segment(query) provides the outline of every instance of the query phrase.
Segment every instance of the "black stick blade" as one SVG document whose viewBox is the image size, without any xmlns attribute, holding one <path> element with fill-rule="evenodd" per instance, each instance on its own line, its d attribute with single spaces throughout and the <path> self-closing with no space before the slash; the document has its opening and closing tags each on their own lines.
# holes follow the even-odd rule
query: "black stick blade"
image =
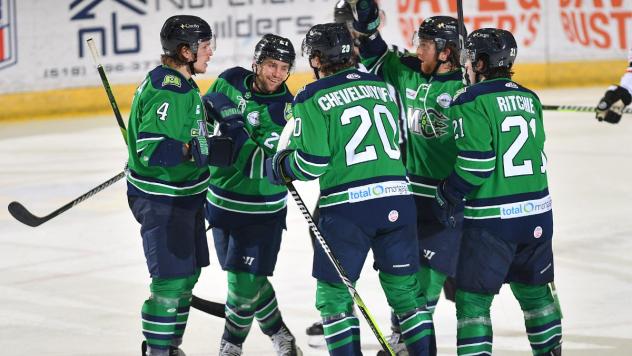
<svg viewBox="0 0 632 356">
<path fill-rule="evenodd" d="M 221 303 L 218 303 L 203 299 L 193 295 L 192 297 L 191 306 L 196 309 L 211 315 L 221 318 L 225 318 L 225 305 Z"/>
<path fill-rule="evenodd" d="M 30 212 L 19 202 L 13 201 L 8 206 L 8 210 L 13 217 L 17 220 L 24 224 L 32 227 L 36 227 L 47 221 L 47 219 L 38 217 L 34 215 Z"/>
</svg>

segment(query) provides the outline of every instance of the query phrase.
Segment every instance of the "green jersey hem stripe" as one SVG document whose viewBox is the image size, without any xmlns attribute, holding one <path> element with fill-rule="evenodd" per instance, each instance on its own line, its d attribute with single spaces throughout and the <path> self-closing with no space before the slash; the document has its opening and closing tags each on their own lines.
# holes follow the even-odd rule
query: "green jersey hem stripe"
<svg viewBox="0 0 632 356">
<path fill-rule="evenodd" d="M 195 191 L 188 193 L 176 194 L 172 194 L 164 192 L 159 192 L 148 190 L 142 188 L 134 182 L 129 179 L 128 178 L 128 182 L 141 191 L 147 194 L 153 195 L 157 195 L 175 197 L 179 197 L 196 195 L 204 192 L 205 189 L 204 189 L 200 191 Z"/>
<path fill-rule="evenodd" d="M 219 195 L 214 192 L 209 188 L 207 190 L 210 194 L 212 196 L 217 198 L 217 199 L 233 203 L 240 204 L 248 205 L 257 206 L 276 205 L 287 201 L 287 195 L 281 199 L 275 200 L 277 201 L 261 202 L 251 202 L 232 199 Z"/>
<path fill-rule="evenodd" d="M 144 181 L 133 177 L 128 172 L 127 176 L 128 180 L 133 184 L 135 182 L 141 184 L 175 190 L 176 191 L 191 190 L 200 186 L 204 186 L 203 191 L 207 189 L 210 180 L 210 176 L 203 181 L 202 181 L 190 186 L 180 187 L 173 186 L 165 184 L 153 182 Z"/>
<path fill-rule="evenodd" d="M 210 200 L 207 196 L 207 202 L 212 205 L 220 209 L 221 209 L 233 212 L 245 214 L 252 214 L 256 215 L 267 214 L 275 213 L 282 210 L 286 207 L 286 204 L 282 204 L 280 207 L 269 210 L 262 211 L 260 210 L 255 211 L 247 210 L 241 210 L 236 208 L 232 208 L 222 205 L 219 204 L 215 201 Z"/>
</svg>

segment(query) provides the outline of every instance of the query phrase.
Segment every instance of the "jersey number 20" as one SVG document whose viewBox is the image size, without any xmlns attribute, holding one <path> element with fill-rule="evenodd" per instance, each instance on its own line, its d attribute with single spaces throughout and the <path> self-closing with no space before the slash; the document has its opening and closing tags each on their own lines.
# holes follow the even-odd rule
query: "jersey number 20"
<svg viewBox="0 0 632 356">
<path fill-rule="evenodd" d="M 377 153 L 374 145 L 370 144 L 363 146 L 364 150 L 357 152 L 371 128 L 375 125 L 384 151 L 390 159 L 399 159 L 401 154 L 396 140 L 397 124 L 389 110 L 383 105 L 378 104 L 374 106 L 373 113 L 361 106 L 356 106 L 345 109 L 340 118 L 342 126 L 350 124 L 352 119 L 356 118 L 360 118 L 361 122 L 357 129 L 345 147 L 347 166 L 378 159 Z M 392 135 L 389 139 L 382 119 L 382 115 L 386 117 L 392 131 Z"/>
</svg>

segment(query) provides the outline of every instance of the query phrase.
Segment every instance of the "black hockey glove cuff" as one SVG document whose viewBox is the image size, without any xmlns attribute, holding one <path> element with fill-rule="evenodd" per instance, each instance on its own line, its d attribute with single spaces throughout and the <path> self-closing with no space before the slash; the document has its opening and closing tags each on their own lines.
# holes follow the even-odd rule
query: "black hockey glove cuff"
<svg viewBox="0 0 632 356">
<path fill-rule="evenodd" d="M 188 145 L 189 153 L 198 167 L 203 167 L 208 166 L 209 162 L 209 140 L 207 127 L 207 123 L 204 121 L 198 121 L 199 126 L 197 136 L 194 136 Z"/>
</svg>

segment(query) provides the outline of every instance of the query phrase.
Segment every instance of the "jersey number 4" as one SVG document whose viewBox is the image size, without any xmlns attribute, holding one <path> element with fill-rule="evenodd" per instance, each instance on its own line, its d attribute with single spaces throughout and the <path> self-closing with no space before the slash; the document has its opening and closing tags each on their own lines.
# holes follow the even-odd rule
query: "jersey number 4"
<svg viewBox="0 0 632 356">
<path fill-rule="evenodd" d="M 352 119 L 358 118 L 362 121 L 349 141 L 345 146 L 346 158 L 346 162 L 347 166 L 370 161 L 377 160 L 378 156 L 374 145 L 365 143 L 364 147 L 360 147 L 373 126 L 375 125 L 383 150 L 390 159 L 398 160 L 401 155 L 397 141 L 397 124 L 391 113 L 386 106 L 378 104 L 373 107 L 373 113 L 361 106 L 356 106 L 345 109 L 340 118 L 342 126 L 351 124 Z M 386 117 L 392 131 L 391 138 L 387 133 L 381 117 Z"/>
</svg>

